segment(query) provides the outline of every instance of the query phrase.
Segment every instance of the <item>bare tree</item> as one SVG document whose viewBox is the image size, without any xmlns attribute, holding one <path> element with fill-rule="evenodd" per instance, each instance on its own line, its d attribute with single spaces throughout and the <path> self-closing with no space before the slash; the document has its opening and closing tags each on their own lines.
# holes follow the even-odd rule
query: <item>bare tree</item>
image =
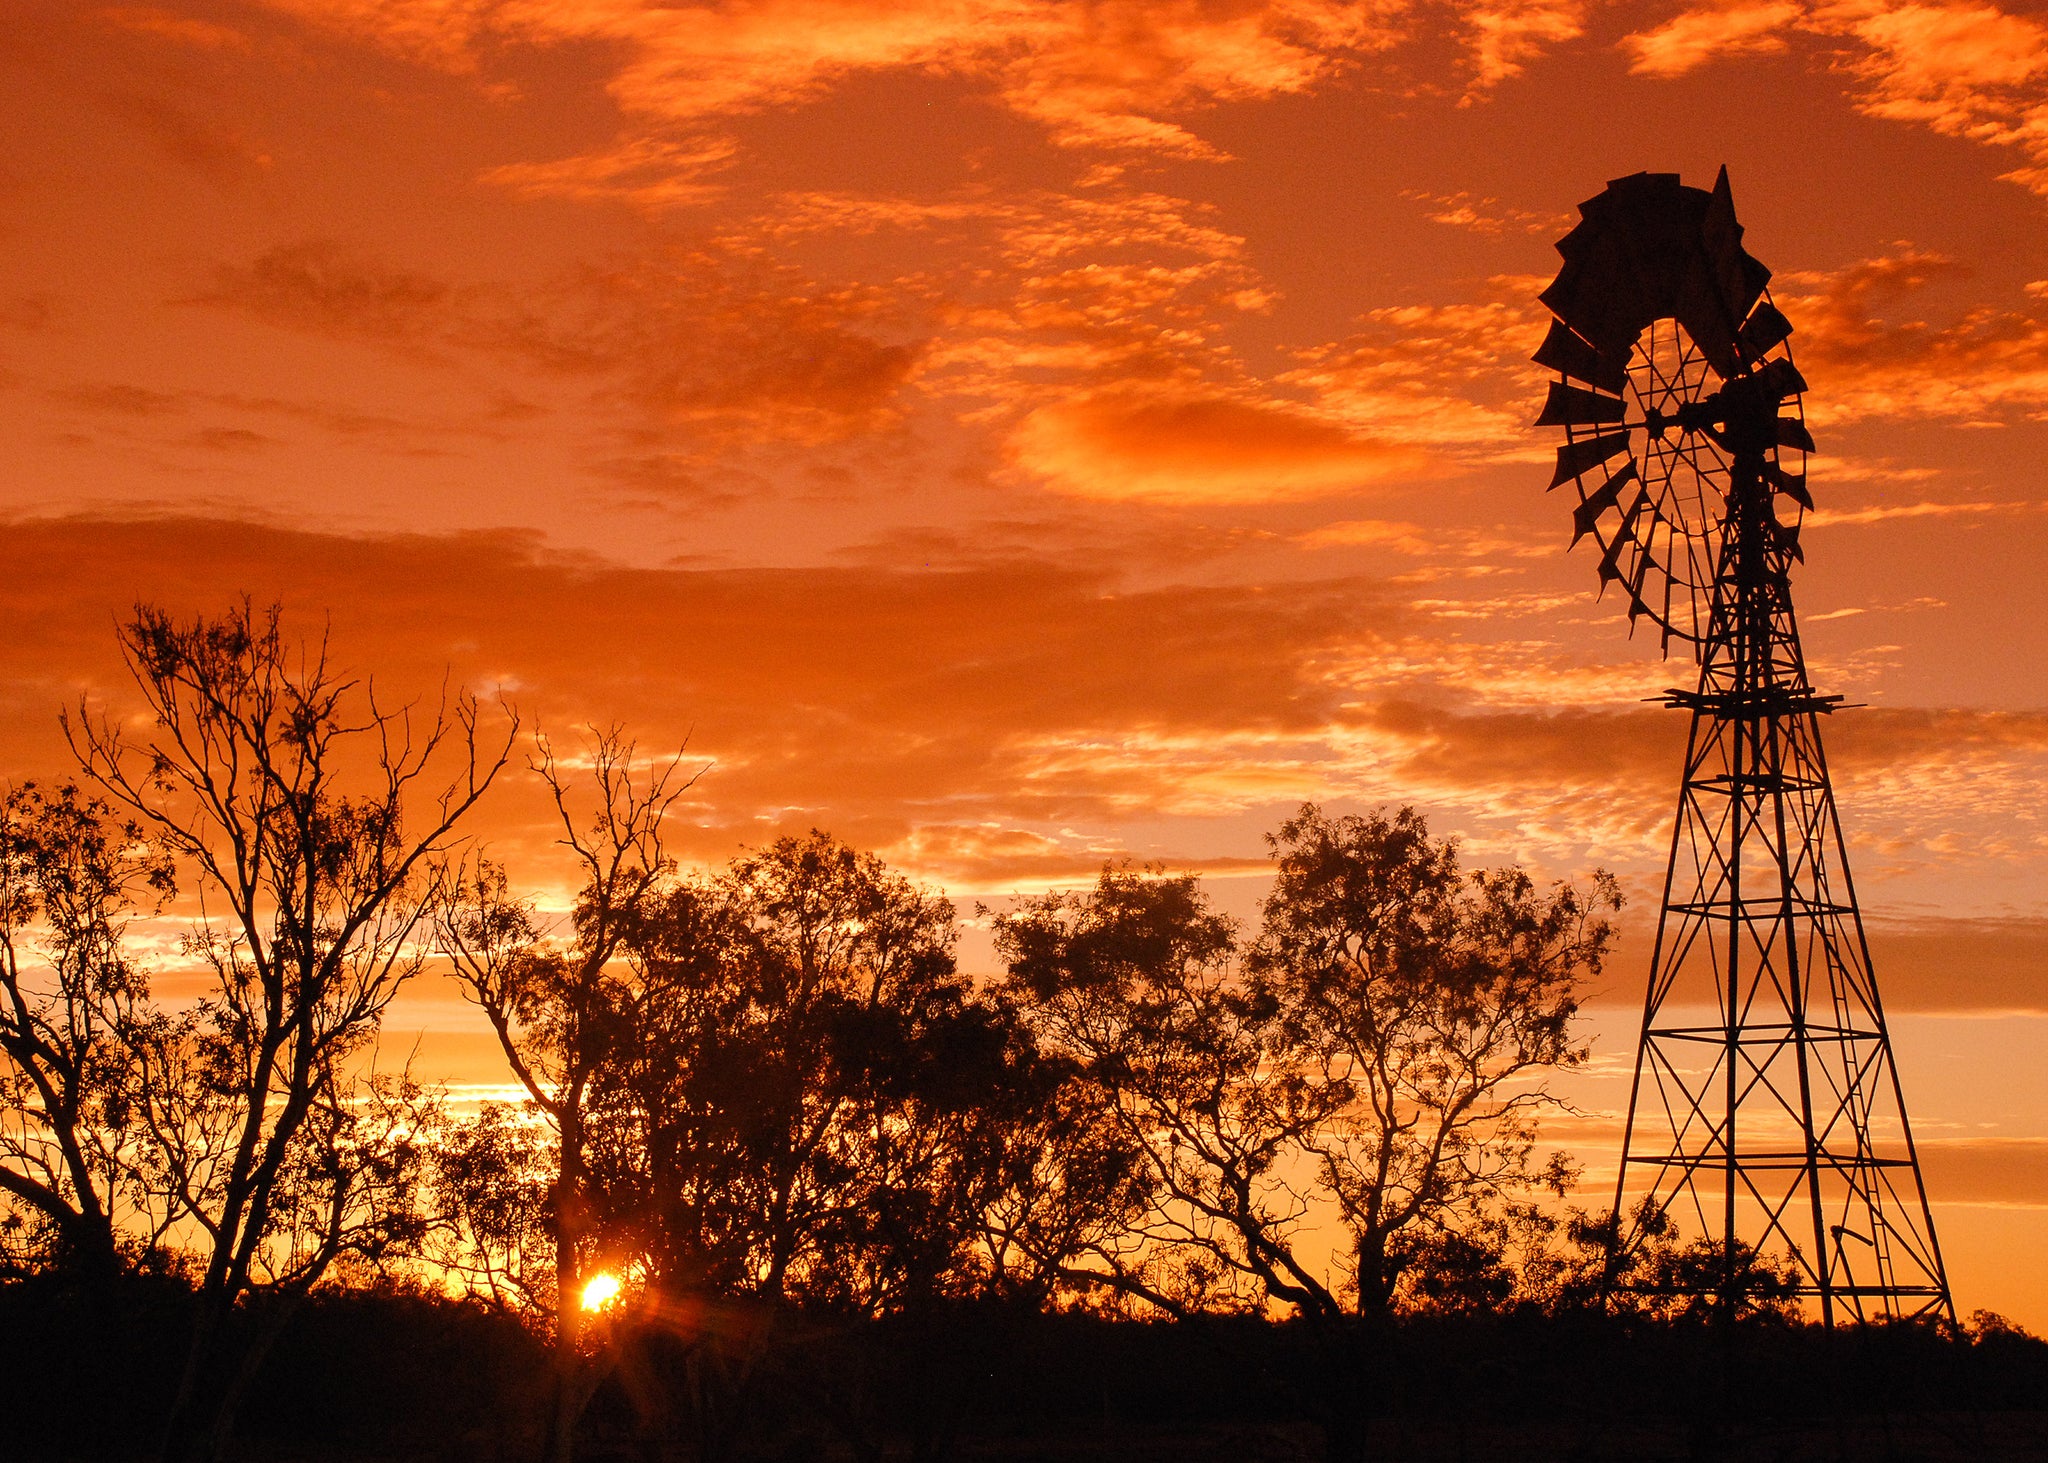
<svg viewBox="0 0 2048 1463">
<path fill-rule="evenodd" d="M 199 912 L 186 953 L 211 976 L 208 995 L 182 1015 L 161 1014 L 135 1032 L 137 1113 L 158 1161 L 152 1177 L 169 1196 L 202 1261 L 195 1326 L 163 1445 L 166 1458 L 220 1456 L 238 1405 L 289 1307 L 345 1253 L 377 1256 L 395 1233 L 422 1112 L 408 1084 L 378 1084 L 360 1071 L 389 1003 L 427 957 L 419 933 L 444 898 L 454 830 L 503 768 L 517 724 L 510 712 L 503 740 L 483 734 L 476 700 L 459 694 L 426 713 L 381 705 L 372 688 L 332 666 L 325 641 L 294 648 L 282 636 L 277 607 L 256 611 L 246 602 L 217 619 L 182 621 L 146 605 L 118 630 L 122 653 L 155 723 L 145 736 L 83 706 L 64 725 L 84 774 L 185 869 Z M 217 1395 L 205 1395 L 238 1299 L 261 1295 L 274 1301 Z"/>
</svg>

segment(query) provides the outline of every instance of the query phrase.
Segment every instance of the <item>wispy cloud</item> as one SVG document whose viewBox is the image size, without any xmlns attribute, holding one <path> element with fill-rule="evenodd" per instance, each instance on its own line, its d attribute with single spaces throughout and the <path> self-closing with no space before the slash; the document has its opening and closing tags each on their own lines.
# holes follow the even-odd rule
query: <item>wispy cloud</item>
<svg viewBox="0 0 2048 1463">
<path fill-rule="evenodd" d="M 1685 10 L 1655 28 L 1626 35 L 1621 44 L 1630 59 L 1630 71 L 1641 76 L 1674 77 L 1721 58 L 1782 52 L 1787 48 L 1787 31 L 1806 18 L 1806 6 L 1797 0 L 1736 0 L 1732 3 Z"/>
<path fill-rule="evenodd" d="M 1924 417 L 1988 423 L 2048 409 L 2048 318 L 2035 311 L 2032 299 L 2004 308 L 1983 304 L 1967 307 L 1946 324 L 1916 318 L 1925 289 L 1965 277 L 1969 271 L 1954 258 L 1905 246 L 1897 253 L 1857 261 L 1830 271 L 1789 272 L 1779 277 L 1778 302 L 1798 327 L 1794 341 L 1803 370 L 1816 388 L 1808 403 L 1819 423 L 1883 417 Z"/>
<path fill-rule="evenodd" d="M 1428 460 L 1418 448 L 1363 436 L 1289 408 L 1202 395 L 1120 393 L 1036 410 L 1022 422 L 1010 442 L 1014 461 L 1023 469 L 1084 497 L 1196 503 L 1289 501 L 1343 493 L 1424 470 Z"/>
<path fill-rule="evenodd" d="M 1815 7 L 1811 23 L 1823 34 L 1851 40 L 1865 49 L 1849 56 L 1849 70 L 1863 84 L 1858 104 L 1871 115 L 1925 125 L 1940 133 L 2018 151 L 2028 162 L 2005 177 L 2048 196 L 2048 100 L 2043 100 L 2042 81 L 2048 77 L 2048 23 L 1982 3 L 1902 3 L 1898 0 L 1838 0 Z"/>
</svg>

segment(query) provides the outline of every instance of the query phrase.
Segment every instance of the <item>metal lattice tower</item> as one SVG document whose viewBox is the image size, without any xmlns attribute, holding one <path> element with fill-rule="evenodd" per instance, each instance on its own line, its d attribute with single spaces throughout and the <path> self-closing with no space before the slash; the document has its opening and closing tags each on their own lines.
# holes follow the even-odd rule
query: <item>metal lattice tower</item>
<svg viewBox="0 0 2048 1463">
<path fill-rule="evenodd" d="M 1739 1309 L 1757 1258 L 1790 1265 L 1823 1319 L 1955 1319 L 1831 791 L 1820 726 L 1840 698 L 1815 694 L 1801 652 L 1789 582 L 1806 495 L 1800 377 L 1789 356 L 1790 325 L 1767 299 L 1768 272 L 1742 249 L 1724 170 L 1711 194 L 1663 174 L 1620 179 L 1581 209 L 1584 221 L 1558 245 L 1567 265 L 1543 298 L 1558 318 L 1536 359 L 1560 372 L 1540 423 L 1566 428 L 1553 485 L 1578 483 L 1577 537 L 1592 531 L 1602 546 L 1601 579 L 1627 592 L 1631 622 L 1644 616 L 1698 654 L 1698 686 L 1668 692 L 1665 704 L 1691 711 L 1691 724 L 1614 1207 L 1623 1254 L 1668 1229 L 1709 1244 L 1717 1263 L 1667 1275 L 1651 1288 L 1715 1300 L 1726 1315 Z"/>
</svg>

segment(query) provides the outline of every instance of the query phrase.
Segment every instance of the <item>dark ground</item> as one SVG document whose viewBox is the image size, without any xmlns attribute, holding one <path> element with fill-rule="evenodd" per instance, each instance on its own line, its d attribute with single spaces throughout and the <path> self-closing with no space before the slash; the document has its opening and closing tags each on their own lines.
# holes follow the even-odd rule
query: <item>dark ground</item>
<svg viewBox="0 0 2048 1463">
<path fill-rule="evenodd" d="M 767 1333 L 728 1322 L 719 1356 L 709 1357 L 698 1334 L 640 1336 L 616 1357 L 586 1416 L 582 1463 L 790 1463 L 806 1459 L 975 1463 L 1319 1463 L 1325 1454 L 1316 1354 L 1299 1328 L 1245 1320 L 1146 1325 L 963 1306 L 910 1323 L 852 1324 L 782 1316 Z M 1697 1327 L 1517 1316 L 1409 1321 L 1376 1339 L 1362 1363 L 1371 1457 L 1389 1463 L 1853 1460 L 2048 1460 L 2048 1344 L 2007 1331 L 1954 1342 L 1914 1330 L 1835 1333 L 1783 1327 L 1746 1330 L 1731 1355 L 1717 1334 Z M 237 1455 L 251 1463 L 522 1463 L 537 1457 L 547 1374 L 543 1349 L 511 1320 L 437 1297 L 349 1292 L 317 1298 L 291 1321 L 241 1418 Z M 177 1284 L 153 1280 L 89 1295 L 49 1280 L 0 1287 L 0 1460 L 117 1463 L 147 1457 L 176 1377 L 187 1298 Z"/>
</svg>

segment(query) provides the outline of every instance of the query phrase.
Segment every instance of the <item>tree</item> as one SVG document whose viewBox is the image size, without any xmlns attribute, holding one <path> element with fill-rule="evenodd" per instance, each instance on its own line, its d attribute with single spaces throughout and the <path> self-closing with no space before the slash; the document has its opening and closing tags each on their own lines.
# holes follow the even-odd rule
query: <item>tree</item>
<svg viewBox="0 0 2048 1463">
<path fill-rule="evenodd" d="M 125 1039 L 148 1004 L 147 975 L 125 950 L 126 925 L 135 915 L 154 913 L 174 889 L 169 863 L 145 844 L 138 823 L 114 819 L 107 805 L 67 784 L 48 794 L 32 783 L 11 790 L 0 804 L 0 1123 L 0 1196 L 8 1267 L 55 1267 L 103 1282 L 121 1267 L 120 1219 L 142 1217 L 140 1250 L 152 1250 L 167 1228 L 167 1214 L 136 1182 L 141 1132 L 132 1120 L 137 1067 Z"/>
<path fill-rule="evenodd" d="M 736 862 L 724 882 L 758 938 L 762 952 L 750 1042 L 772 1063 L 772 1104 L 753 1137 L 761 1293 L 772 1298 L 790 1291 L 870 1311 L 888 1308 L 894 1293 L 934 1284 L 968 1237 L 964 1226 L 947 1221 L 975 1208 L 974 1107 L 986 1088 L 969 1074 L 994 1074 L 1005 1044 L 991 1011 L 972 999 L 953 962 L 956 910 L 943 893 L 914 886 L 877 859 L 815 831 L 805 838 L 785 838 Z M 912 1248 L 932 1245 L 944 1253 L 911 1254 Z"/>
<path fill-rule="evenodd" d="M 1303 1241 L 1313 1212 L 1288 1165 L 1341 1101 L 1342 1094 L 1314 1088 L 1287 1059 L 1276 1003 L 1241 977 L 1241 938 L 1235 922 L 1215 911 L 1194 877 L 1112 865 L 1089 892 L 1056 892 L 1026 901 L 995 921 L 996 948 L 1009 967 L 1004 993 L 1021 1008 L 1044 1049 L 1069 1060 L 1083 1074 L 1101 1118 L 1113 1126 L 1144 1176 L 1136 1182 L 1148 1205 L 1133 1223 L 1089 1234 L 1068 1254 L 1041 1253 L 1069 1285 L 1109 1288 L 1174 1316 L 1212 1309 L 1256 1310 L 1273 1301 L 1309 1314 L 1340 1314 L 1343 1306 Z"/>
<path fill-rule="evenodd" d="M 777 1316 L 789 1309 L 870 1316 L 918 1307 L 968 1284 L 983 1214 L 1006 1180 L 1004 1128 L 991 1094 L 1022 1093 L 1031 1054 L 1010 1011 L 978 995 L 953 965 L 953 904 L 818 831 L 743 854 L 719 875 L 680 875 L 662 850 L 662 817 L 688 784 L 634 773 L 630 745 L 611 732 L 593 744 L 594 818 L 572 816 L 573 792 L 545 749 L 539 759 L 584 878 L 567 941 L 551 940 L 499 868 L 474 865 L 440 935 L 468 992 L 494 1024 L 535 1123 L 495 1110 L 459 1132 L 440 1165 L 457 1232 L 482 1247 L 467 1267 L 479 1289 L 518 1305 L 536 1298 L 536 1247 L 552 1250 L 553 1282 L 538 1312 L 554 1322 L 558 1396 L 549 1457 L 570 1455 L 577 1419 L 607 1367 L 645 1368 L 652 1334 L 690 1367 L 702 1452 L 745 1392 Z M 630 1300 L 603 1328 L 603 1354 L 576 1311 L 579 1285 L 601 1264 L 629 1282 Z"/>
<path fill-rule="evenodd" d="M 608 1194 L 638 1196 L 618 1213 L 620 1230 L 637 1234 L 650 1303 L 663 1316 L 696 1318 L 682 1341 L 701 1454 L 709 1456 L 755 1384 L 771 1338 L 799 1313 L 814 1363 L 794 1372 L 860 1456 L 875 1456 L 873 1354 L 832 1351 L 839 1322 L 887 1317 L 922 1379 L 919 1446 L 932 1446 L 956 1413 L 955 1360 L 930 1343 L 944 1302 L 983 1285 L 978 1246 L 986 1214 L 1008 1181 L 1011 1124 L 1037 1085 L 1037 1058 L 1010 1008 L 979 994 L 954 966 L 955 912 L 950 900 L 893 872 L 879 859 L 815 831 L 744 854 L 719 877 L 682 881 L 652 905 L 630 948 L 643 996 L 630 1054 L 600 1077 L 602 1129 L 620 1138 Z"/>
<path fill-rule="evenodd" d="M 1403 1303 L 1440 1307 L 1480 1302 L 1513 1284 L 1502 1245 L 1517 1232 L 1521 1195 L 1565 1180 L 1561 1162 L 1535 1163 L 1535 1113 L 1547 1100 L 1541 1074 L 1584 1059 L 1570 1032 L 1581 977 L 1597 968 L 1611 932 L 1601 913 L 1620 904 L 1611 879 L 1599 874 L 1590 898 L 1563 884 L 1541 894 L 1519 869 L 1461 874 L 1452 844 L 1431 840 L 1419 814 L 1332 819 L 1307 806 L 1271 840 L 1279 868 L 1254 941 L 1211 907 L 1193 877 L 1111 866 L 1089 893 L 1056 893 L 1025 901 L 995 926 L 1009 991 L 1048 1050 L 1072 1059 L 1142 1165 L 1152 1201 L 1143 1221 L 1056 1258 L 1069 1282 L 1102 1285 L 1168 1313 L 1284 1306 L 1302 1318 L 1324 1364 L 1312 1394 L 1327 1407 L 1334 1455 L 1356 1451 L 1365 1319 Z"/>
<path fill-rule="evenodd" d="M 550 1273 L 544 1281 L 534 1274 L 528 1238 L 504 1227 L 533 1209 L 520 1196 L 535 1156 L 504 1123 L 468 1134 L 467 1147 L 477 1163 L 455 1173 L 473 1233 L 496 1241 L 516 1272 L 501 1264 L 488 1275 L 499 1297 L 517 1296 L 554 1332 L 554 1396 L 545 1451 L 550 1463 L 567 1463 L 576 1425 L 594 1378 L 585 1363 L 582 1297 L 601 1236 L 590 1170 L 592 1093 L 599 1073 L 631 1046 L 637 990 L 623 956 L 625 941 L 643 923 L 645 907 L 674 870 L 664 846 L 664 820 L 695 778 L 677 779 L 680 757 L 650 771 L 635 767 L 635 746 L 614 728 L 593 732 L 590 747 L 591 809 L 579 813 L 577 791 L 545 737 L 539 737 L 531 765 L 549 792 L 581 884 L 564 939 L 543 927 L 530 901 L 512 894 L 504 869 L 480 858 L 466 871 L 457 897 L 443 908 L 436 935 L 467 995 L 489 1019 L 512 1073 L 547 1130 L 552 1168 L 542 1218 Z"/>
<path fill-rule="evenodd" d="M 184 621 L 145 605 L 119 631 L 120 648 L 155 723 L 146 737 L 83 706 L 64 726 L 85 775 L 183 868 L 199 909 L 185 954 L 208 974 L 209 993 L 182 1016 L 155 1010 L 126 1036 L 137 1067 L 135 1121 L 150 1135 L 150 1183 L 167 1197 L 195 1250 L 200 1271 L 194 1328 L 165 1438 L 166 1458 L 222 1454 L 239 1401 L 291 1306 L 345 1254 L 374 1263 L 417 1222 L 406 1206 L 419 1156 L 420 1094 L 406 1082 L 381 1082 L 361 1071 L 389 1003 L 426 957 L 417 935 L 447 893 L 446 861 L 457 825 L 489 788 L 511 748 L 481 735 L 477 702 L 461 694 L 424 716 L 380 704 L 372 688 L 331 666 L 325 641 L 296 649 L 285 642 L 276 606 L 258 613 L 247 602 L 219 618 Z M 245 1295 L 268 1299 L 262 1325 L 210 1399 L 203 1387 L 221 1361 L 230 1312 Z"/>
<path fill-rule="evenodd" d="M 1562 1193 L 1570 1174 L 1557 1161 L 1535 1167 L 1535 1113 L 1552 1099 L 1527 1075 L 1578 1065 L 1586 1058 L 1572 1031 L 1583 976 L 1598 973 L 1612 929 L 1603 916 L 1622 902 L 1611 876 L 1597 873 L 1589 897 L 1563 883 L 1541 893 L 1520 868 L 1460 873 L 1454 844 L 1433 840 L 1415 810 L 1331 819 L 1310 805 L 1270 839 L 1279 867 L 1247 969 L 1280 1010 L 1287 1049 L 1313 1086 L 1344 1097 L 1306 1143 L 1350 1239 L 1352 1292 L 1361 1311 L 1385 1311 L 1417 1259 L 1506 1200 L 1543 1186 Z"/>
</svg>

